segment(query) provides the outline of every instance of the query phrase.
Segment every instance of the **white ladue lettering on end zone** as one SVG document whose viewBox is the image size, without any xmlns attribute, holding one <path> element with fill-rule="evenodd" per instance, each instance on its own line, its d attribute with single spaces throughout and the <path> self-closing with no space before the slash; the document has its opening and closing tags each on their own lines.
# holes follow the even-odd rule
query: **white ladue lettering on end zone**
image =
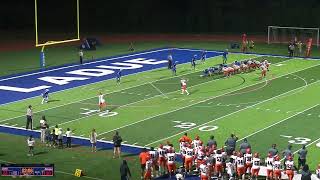
<svg viewBox="0 0 320 180">
<path fill-rule="evenodd" d="M 141 58 L 134 58 L 136 59 L 127 60 L 123 62 L 119 62 L 111 63 L 111 65 L 102 65 L 96 66 L 93 68 L 87 68 L 74 70 L 72 71 L 64 72 L 64 74 L 68 74 L 69 76 L 45 76 L 37 78 L 39 80 L 52 84 L 61 86 L 64 85 L 72 83 L 74 81 L 81 81 L 88 80 L 91 78 L 100 77 L 109 75 L 114 74 L 116 69 L 126 69 L 126 70 L 143 68 L 143 65 L 156 65 L 168 62 L 165 60 L 161 60 Z M 2 86 L 0 86 L 0 90 L 12 91 L 17 92 L 28 93 L 45 89 L 53 87 L 54 86 L 44 85 L 39 85 L 41 86 L 31 87 L 30 88 L 24 87 Z M 77 75 L 75 76 L 70 76 L 71 75 Z"/>
</svg>

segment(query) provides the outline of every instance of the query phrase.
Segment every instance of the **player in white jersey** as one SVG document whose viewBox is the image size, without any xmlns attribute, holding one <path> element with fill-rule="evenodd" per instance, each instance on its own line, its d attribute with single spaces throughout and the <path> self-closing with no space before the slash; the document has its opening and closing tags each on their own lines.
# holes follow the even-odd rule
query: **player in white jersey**
<svg viewBox="0 0 320 180">
<path fill-rule="evenodd" d="M 202 144 L 202 140 L 201 142 L 199 135 L 198 137 L 198 134 L 192 142 L 193 147 L 195 151 L 196 152 Z"/>
<path fill-rule="evenodd" d="M 186 172 L 191 172 L 193 162 L 194 158 L 194 150 L 189 143 L 186 149 L 185 162 L 185 166 Z"/>
<path fill-rule="evenodd" d="M 279 156 L 275 156 L 274 160 L 275 159 L 273 166 L 273 169 L 274 177 L 276 180 L 280 180 L 281 178 L 281 165 L 280 158 Z"/>
<path fill-rule="evenodd" d="M 181 156 L 182 160 L 182 162 L 184 162 L 186 151 L 186 147 L 187 143 L 184 141 L 180 141 L 179 144 L 179 152 Z M 182 163 L 183 165 L 182 166 L 184 167 L 184 163 Z"/>
<path fill-rule="evenodd" d="M 99 110 L 102 111 L 105 107 L 106 109 L 106 102 L 104 98 L 104 94 L 103 96 L 102 92 L 100 92 L 98 97 L 99 99 Z"/>
<path fill-rule="evenodd" d="M 152 161 L 152 173 L 153 177 L 158 176 L 158 171 L 157 173 L 158 167 L 158 158 L 159 156 L 157 151 L 153 149 L 155 148 L 153 147 L 151 147 L 149 153 L 150 157 Z"/>
<path fill-rule="evenodd" d="M 199 167 L 200 171 L 200 179 L 203 180 L 209 180 L 210 176 L 209 171 L 209 169 L 205 161 L 202 161 L 202 162 Z"/>
<path fill-rule="evenodd" d="M 266 159 L 265 160 L 266 167 L 267 171 L 267 178 L 269 179 L 273 179 L 273 170 L 274 158 L 271 153 L 268 153 L 268 155 Z"/>
<path fill-rule="evenodd" d="M 217 150 L 215 156 L 214 154 L 215 162 L 215 169 L 214 167 L 215 174 L 217 177 L 221 177 L 222 176 L 223 168 L 223 156 L 221 150 Z"/>
<path fill-rule="evenodd" d="M 171 179 L 171 176 L 175 173 L 176 169 L 176 165 L 175 162 L 176 156 L 175 152 L 171 149 L 170 148 L 166 156 L 167 164 L 167 166 L 170 177 Z"/>
<path fill-rule="evenodd" d="M 153 162 L 153 161 L 150 157 L 146 162 L 145 170 L 144 179 L 145 180 L 151 180 L 152 176 L 153 166 L 152 168 L 153 164 L 152 166 Z"/>
<path fill-rule="evenodd" d="M 257 153 L 255 153 L 253 158 L 252 161 L 251 176 L 252 180 L 253 178 L 257 179 L 259 174 L 260 167 L 260 163 L 261 161 L 259 157 L 259 154 Z"/>
<path fill-rule="evenodd" d="M 285 163 L 285 170 L 286 170 L 285 172 L 289 178 L 289 180 L 292 180 L 294 176 L 294 162 L 292 156 L 289 156 L 287 161 Z"/>
<path fill-rule="evenodd" d="M 235 175 L 235 167 L 236 169 L 235 164 L 235 160 L 231 158 L 230 158 L 228 162 L 226 164 L 226 171 L 229 177 L 229 180 L 230 180 L 234 179 Z"/>
<path fill-rule="evenodd" d="M 316 170 L 316 175 L 319 180 L 320 178 L 320 164 L 318 164 L 318 166 Z"/>
<path fill-rule="evenodd" d="M 249 174 L 251 174 L 252 162 L 252 156 L 251 149 L 249 148 L 246 149 L 246 154 L 244 154 L 245 164 L 245 172 Z"/>
<path fill-rule="evenodd" d="M 187 90 L 187 80 L 183 79 L 181 79 L 180 83 L 181 81 L 181 94 L 187 93 L 188 96 L 189 94 L 189 92 Z"/>
<path fill-rule="evenodd" d="M 245 171 L 245 161 L 243 156 L 241 152 L 239 152 L 237 157 L 236 159 L 237 173 L 239 180 L 240 178 L 244 179 Z"/>
<path fill-rule="evenodd" d="M 159 171 L 162 176 L 165 172 L 166 166 L 166 152 L 168 152 L 164 149 L 162 144 L 160 144 L 158 149 L 157 151 L 158 155 L 158 159 Z"/>
<path fill-rule="evenodd" d="M 264 58 L 263 65 L 266 66 L 266 67 L 269 72 L 269 67 L 271 63 L 268 62 L 266 58 L 265 60 Z"/>
<path fill-rule="evenodd" d="M 198 149 L 196 155 L 196 170 L 198 171 L 200 166 L 203 161 L 205 157 L 205 148 L 201 146 L 202 147 Z"/>
</svg>

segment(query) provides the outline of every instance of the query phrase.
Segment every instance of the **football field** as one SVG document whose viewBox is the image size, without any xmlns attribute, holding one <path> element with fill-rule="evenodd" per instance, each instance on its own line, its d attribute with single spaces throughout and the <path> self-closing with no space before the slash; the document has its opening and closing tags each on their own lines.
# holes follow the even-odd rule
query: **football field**
<svg viewBox="0 0 320 180">
<path fill-rule="evenodd" d="M 320 133 L 319 129 L 320 117 L 320 86 L 319 81 L 320 61 L 316 60 L 259 55 L 251 54 L 231 53 L 228 57 L 228 62 L 238 61 L 246 59 L 258 59 L 267 58 L 271 65 L 266 79 L 259 80 L 260 70 L 236 74 L 228 78 L 218 75 L 207 77 L 201 76 L 204 69 L 221 63 L 221 56 L 214 56 L 207 59 L 205 63 L 198 62 L 195 70 L 191 69 L 188 60 L 178 65 L 176 77 L 165 66 L 133 74 L 122 77 L 121 84 L 117 84 L 114 79 L 105 80 L 68 89 L 50 94 L 50 102 L 42 105 L 40 96 L 1 105 L 0 123 L 2 127 L 21 129 L 25 127 L 25 110 L 30 103 L 34 107 L 34 126 L 39 130 L 38 123 L 42 115 L 45 115 L 51 127 L 58 125 L 64 129 L 71 128 L 74 132 L 74 136 L 84 139 L 88 138 L 92 128 L 97 130 L 99 142 L 109 143 L 116 130 L 122 136 L 125 146 L 138 148 L 147 147 L 156 147 L 161 143 L 171 142 L 178 148 L 178 140 L 186 131 L 192 138 L 198 135 L 205 143 L 211 135 L 215 136 L 219 146 L 223 146 L 225 140 L 232 133 L 236 134 L 240 140 L 247 138 L 251 144 L 254 152 L 258 152 L 264 156 L 271 145 L 275 143 L 280 151 L 284 150 L 290 142 L 293 146 L 293 150 L 298 151 L 303 144 L 309 147 L 309 165 L 313 170 L 319 162 L 320 142 Z M 99 112 L 97 93 L 104 92 L 108 111 Z M 189 96 L 180 94 L 180 79 L 188 79 L 188 86 Z"/>
</svg>

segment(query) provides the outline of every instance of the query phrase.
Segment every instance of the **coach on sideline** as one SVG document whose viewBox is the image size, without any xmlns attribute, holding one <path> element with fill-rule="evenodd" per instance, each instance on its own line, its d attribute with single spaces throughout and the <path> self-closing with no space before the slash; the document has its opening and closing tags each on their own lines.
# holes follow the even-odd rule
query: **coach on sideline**
<svg viewBox="0 0 320 180">
<path fill-rule="evenodd" d="M 82 50 L 79 51 L 79 56 L 80 64 L 83 64 L 83 55 L 84 55 Z"/>
<path fill-rule="evenodd" d="M 233 151 L 235 151 L 236 145 L 236 141 L 237 143 L 238 137 L 236 135 L 232 134 L 231 135 L 226 141 L 225 144 L 227 147 L 226 146 L 226 151 L 229 156 L 232 155 Z"/>
<path fill-rule="evenodd" d="M 114 149 L 114 153 L 113 158 L 117 157 L 116 156 L 117 154 L 120 159 L 121 151 L 121 147 L 122 139 L 118 132 L 119 131 L 116 131 L 114 136 L 113 137 Z"/>
<path fill-rule="evenodd" d="M 32 121 L 33 114 L 32 107 L 33 106 L 29 105 L 27 110 L 26 117 L 27 115 L 26 129 L 28 129 L 30 124 L 30 129 L 32 130 L 33 126 L 32 128 L 33 121 L 32 123 L 33 119 Z"/>
</svg>

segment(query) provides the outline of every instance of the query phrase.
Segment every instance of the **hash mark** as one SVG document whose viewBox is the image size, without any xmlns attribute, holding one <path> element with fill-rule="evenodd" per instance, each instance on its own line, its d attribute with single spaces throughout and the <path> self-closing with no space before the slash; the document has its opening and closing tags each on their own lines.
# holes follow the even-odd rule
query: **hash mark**
<svg viewBox="0 0 320 180">
<path fill-rule="evenodd" d="M 308 116 L 312 115 L 313 114 L 308 114 Z"/>
<path fill-rule="evenodd" d="M 208 105 L 213 103 L 211 102 L 209 102 Z"/>
<path fill-rule="evenodd" d="M 280 134 L 281 137 L 290 138 L 293 136 L 281 135 Z"/>
<path fill-rule="evenodd" d="M 174 121 L 172 122 L 178 123 L 182 122 L 180 121 Z"/>
<path fill-rule="evenodd" d="M 282 110 L 278 109 L 280 110 L 278 110 L 274 112 L 280 112 Z"/>
</svg>

